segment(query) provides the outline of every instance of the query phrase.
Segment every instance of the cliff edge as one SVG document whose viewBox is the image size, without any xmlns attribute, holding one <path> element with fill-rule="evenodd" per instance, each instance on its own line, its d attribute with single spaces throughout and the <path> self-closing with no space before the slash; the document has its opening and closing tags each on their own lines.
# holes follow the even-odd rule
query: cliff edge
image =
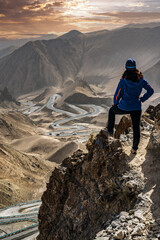
<svg viewBox="0 0 160 240">
<path fill-rule="evenodd" d="M 42 196 L 42 203 L 39 214 L 39 235 L 36 240 L 94 240 L 108 240 L 119 239 L 128 240 L 132 239 L 139 240 L 159 239 L 160 235 L 160 217 L 159 194 L 160 188 L 158 183 L 160 179 L 159 175 L 160 165 L 159 161 L 160 147 L 160 131 L 159 112 L 160 104 L 156 107 L 154 107 L 142 116 L 141 131 L 141 143 L 137 155 L 130 154 L 131 143 L 132 139 L 131 128 L 119 139 L 104 136 L 102 130 L 95 138 L 91 137 L 87 143 L 88 153 L 86 154 L 79 150 L 73 154 L 73 156 L 65 159 L 59 167 L 54 170 L 47 185 L 47 189 Z"/>
<path fill-rule="evenodd" d="M 132 188 L 128 187 L 128 179 L 122 177 L 128 170 L 128 166 L 126 160 L 127 155 L 122 150 L 121 142 L 115 139 L 105 137 L 101 131 L 100 133 L 88 146 L 89 150 L 88 154 L 84 154 L 80 149 L 70 158 L 66 158 L 59 167 L 54 170 L 47 185 L 47 189 L 42 198 L 43 203 L 40 209 L 39 216 L 40 227 L 39 225 L 40 234 L 37 240 L 48 239 L 46 240 L 75 239 L 93 239 L 96 233 L 101 230 L 108 220 L 116 215 L 121 211 L 130 209 L 134 205 L 138 191 L 137 186 Z"/>
</svg>

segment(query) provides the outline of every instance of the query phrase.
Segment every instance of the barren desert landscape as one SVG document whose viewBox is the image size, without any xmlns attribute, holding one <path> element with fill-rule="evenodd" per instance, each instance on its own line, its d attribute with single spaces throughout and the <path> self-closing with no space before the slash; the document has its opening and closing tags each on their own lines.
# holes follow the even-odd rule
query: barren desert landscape
<svg viewBox="0 0 160 240">
<path fill-rule="evenodd" d="M 1 175 L 0 184 L 0 239 L 22 239 L 31 240 L 36 239 L 38 232 L 38 213 L 41 203 L 40 217 L 43 221 L 43 208 L 52 213 L 52 200 L 45 199 L 46 194 L 50 195 L 48 191 L 54 192 L 61 200 L 61 191 L 65 190 L 63 183 L 66 169 L 72 168 L 72 160 L 81 162 L 87 156 L 86 161 L 94 162 L 94 149 L 88 153 L 88 146 L 95 148 L 96 155 L 100 153 L 96 146 L 101 146 L 99 142 L 95 144 L 97 134 L 106 127 L 109 109 L 113 103 L 113 96 L 124 69 L 125 60 L 129 57 L 136 58 L 138 67 L 144 74 L 144 76 L 154 88 L 155 92 L 151 98 L 143 104 L 143 120 L 141 126 L 142 137 L 140 145 L 140 150 L 134 159 L 130 156 L 132 137 L 132 127 L 128 131 L 128 136 L 124 131 L 118 140 L 109 141 L 102 137 L 104 143 L 114 145 L 111 152 L 102 147 L 103 155 L 95 160 L 115 159 L 116 153 L 120 161 L 121 151 L 127 158 L 131 172 L 126 178 L 135 173 L 136 181 L 141 178 L 140 185 L 142 193 L 145 197 L 154 202 L 154 210 L 149 204 L 146 216 L 149 222 L 160 217 L 156 212 L 159 211 L 159 204 L 155 203 L 159 201 L 158 189 L 153 196 L 155 179 L 159 182 L 159 172 L 154 171 L 154 178 L 150 176 L 147 163 L 151 157 L 151 167 L 157 159 L 157 154 L 148 153 L 147 147 L 152 135 L 152 130 L 159 131 L 159 108 L 154 109 L 160 102 L 160 88 L 159 75 L 160 47 L 160 26 L 129 25 L 126 27 L 118 28 L 114 30 L 106 30 L 83 33 L 77 30 L 73 30 L 60 36 L 51 35 L 46 39 L 41 38 L 34 41 L 28 41 L 23 44 L 0 51 L 0 164 L 0 171 Z M 108 219 L 103 216 L 103 224 L 98 222 L 93 232 L 86 230 L 86 235 L 69 235 L 61 234 L 60 230 L 46 237 L 43 231 L 43 222 L 40 226 L 40 234 L 38 239 L 71 240 L 75 239 L 80 240 L 89 233 L 87 240 L 93 239 L 103 227 L 104 223 Z M 123 211 L 129 211 L 135 206 L 139 209 L 139 205 L 134 205 L 134 201 L 138 201 L 135 196 L 141 193 L 133 188 L 133 200 L 129 195 L 128 209 L 121 205 L 117 206 L 114 198 L 111 207 Z M 96 187 L 89 184 L 93 179 L 85 180 L 91 175 L 87 171 L 81 180 L 82 188 L 85 181 L 87 182 L 90 189 Z M 110 238 L 103 239 L 150 239 L 146 238 L 123 238 L 114 237 Z M 144 113 L 151 104 L 153 106 L 152 113 Z M 146 178 L 150 179 L 151 185 L 147 184 L 143 190 Z M 71 181 L 68 186 L 68 198 L 77 191 L 69 193 Z M 117 126 L 123 116 L 116 116 Z M 56 182 L 61 182 L 60 189 L 56 188 Z M 55 176 L 54 188 L 49 190 Z M 81 175 L 84 167 L 76 173 Z M 100 233 L 96 239 L 102 240 Z M 93 215 L 90 224 L 95 220 Z M 44 220 L 49 221 L 44 214 Z M 158 170 L 160 165 L 156 162 Z M 114 212 L 108 216 L 113 217 Z M 102 183 L 98 183 L 102 189 Z M 60 203 L 56 203 L 58 209 Z M 46 224 L 50 228 L 50 222 Z M 57 239 L 52 237 L 56 234 Z M 151 116 L 155 110 L 154 117 Z M 108 166 L 112 169 L 112 164 Z M 47 210 L 51 205 L 51 210 Z M 13 238 L 14 233 L 17 238 Z M 72 183 L 75 184 L 76 178 Z M 67 161 L 71 161 L 70 165 Z"/>
</svg>

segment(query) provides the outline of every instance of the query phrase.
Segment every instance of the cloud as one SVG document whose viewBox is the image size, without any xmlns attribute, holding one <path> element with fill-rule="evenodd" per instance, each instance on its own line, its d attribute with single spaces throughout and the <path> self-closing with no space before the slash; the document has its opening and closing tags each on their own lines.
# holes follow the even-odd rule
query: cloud
<svg viewBox="0 0 160 240">
<path fill-rule="evenodd" d="M 129 19 L 132 21 L 134 21 L 136 18 L 140 23 L 140 21 L 144 21 L 144 20 L 148 19 L 148 22 L 154 19 L 158 20 L 159 19 L 160 21 L 160 12 L 107 12 L 103 13 L 96 13 L 92 14 L 95 16 L 96 15 L 102 17 L 109 17 L 120 20 L 125 20 L 126 23 Z"/>
<path fill-rule="evenodd" d="M 141 2 L 135 2 L 128 4 L 132 7 L 136 7 L 140 8 L 145 6 L 145 4 Z"/>
<path fill-rule="evenodd" d="M 75 28 L 81 31 L 93 31 L 99 29 L 107 28 L 109 29 L 117 27 L 130 23 L 142 23 L 154 21 L 160 21 L 159 2 L 159 0 L 140 0 L 142 1 L 134 0 L 124 0 L 123 2 L 119 0 L 49 0 L 0 0 L 0 37 L 6 37 L 11 35 L 15 37 L 21 37 L 26 34 L 46 34 L 49 32 L 63 33 Z"/>
</svg>

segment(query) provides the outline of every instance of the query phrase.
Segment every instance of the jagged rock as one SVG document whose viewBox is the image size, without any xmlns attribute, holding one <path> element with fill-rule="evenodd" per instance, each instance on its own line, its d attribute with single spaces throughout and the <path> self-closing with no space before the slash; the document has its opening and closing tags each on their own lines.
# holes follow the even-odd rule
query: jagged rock
<svg viewBox="0 0 160 240">
<path fill-rule="evenodd" d="M 114 231 L 111 227 L 107 229 L 107 232 L 110 234 L 114 232 Z"/>
<path fill-rule="evenodd" d="M 141 122 L 140 127 L 141 125 L 141 130 L 143 130 L 143 132 L 150 134 L 150 131 L 153 130 L 155 122 L 144 115 L 142 115 Z"/>
<path fill-rule="evenodd" d="M 117 221 L 113 221 L 111 224 L 112 227 L 114 228 L 118 228 L 120 225 L 121 224 Z"/>
<path fill-rule="evenodd" d="M 121 217 L 120 215 L 120 220 L 121 222 L 125 222 L 126 220 L 126 218 L 123 214 Z"/>
<path fill-rule="evenodd" d="M 136 235 L 140 236 L 143 235 L 144 229 L 145 229 L 145 225 L 141 223 L 137 225 L 134 229 L 132 233 L 132 236 Z"/>
<path fill-rule="evenodd" d="M 141 210 L 137 210 L 136 212 L 135 210 L 134 216 L 140 220 L 144 220 L 143 211 Z"/>
<path fill-rule="evenodd" d="M 114 235 L 114 239 L 124 239 L 125 233 L 125 231 L 121 230 L 117 231 Z"/>
<path fill-rule="evenodd" d="M 132 224 L 133 224 L 131 220 L 128 221 L 128 226 L 132 226 Z"/>
<path fill-rule="evenodd" d="M 131 180 L 129 181 L 128 181 L 125 183 L 127 187 L 131 189 L 133 191 L 135 191 L 136 187 L 137 189 L 138 183 L 136 180 Z"/>
<path fill-rule="evenodd" d="M 106 231 L 104 230 L 100 231 L 96 236 L 97 237 L 102 237 L 106 236 Z"/>
<path fill-rule="evenodd" d="M 148 144 L 147 149 L 160 151 L 160 131 L 158 131 L 154 130 L 151 134 L 150 139 Z"/>
<path fill-rule="evenodd" d="M 114 133 L 115 138 L 119 139 L 121 134 L 127 134 L 129 133 L 129 129 L 132 125 L 132 122 L 130 116 L 126 115 L 122 117 L 118 125 L 115 125 L 115 135 Z"/>
<path fill-rule="evenodd" d="M 153 150 L 160 151 L 160 105 L 159 103 L 156 107 L 152 106 L 149 106 L 148 110 L 147 108 L 147 113 L 148 113 L 150 118 L 153 120 L 154 120 L 155 124 L 155 128 L 152 132 L 150 138 L 147 148 L 151 150 Z"/>
<path fill-rule="evenodd" d="M 142 135 L 146 137 L 149 137 L 150 136 L 150 132 L 149 131 L 145 131 L 145 130 L 141 132 Z"/>
<path fill-rule="evenodd" d="M 109 237 L 104 236 L 106 237 L 100 237 L 96 239 L 98 240 L 109 240 Z"/>
<path fill-rule="evenodd" d="M 146 113 L 148 113 L 150 119 L 155 120 L 156 119 L 160 119 L 160 104 L 156 105 L 158 106 L 154 106 L 150 105 L 146 111 Z"/>
<path fill-rule="evenodd" d="M 132 223 L 136 225 L 139 224 L 139 219 L 137 218 L 133 218 L 132 221 Z"/>
<path fill-rule="evenodd" d="M 150 130 L 150 125 L 153 129 L 154 123 L 155 122 L 151 119 L 150 119 L 148 115 L 146 117 L 145 113 L 143 116 L 142 114 L 141 125 L 142 126 L 145 128 L 143 129 Z"/>
<path fill-rule="evenodd" d="M 127 212 L 123 211 L 120 213 L 120 217 L 123 216 L 125 216 L 127 219 L 129 215 L 129 213 Z"/>
<path fill-rule="evenodd" d="M 132 234 L 131 233 L 133 230 L 134 229 L 129 226 L 127 226 L 126 229 L 128 234 Z"/>
<path fill-rule="evenodd" d="M 103 229 L 103 226 L 111 216 L 127 210 L 133 205 L 137 195 L 127 190 L 125 184 L 123 186 L 123 182 L 119 182 L 118 179 L 126 170 L 128 168 L 126 162 L 126 155 L 123 153 L 120 141 L 112 138 L 106 138 L 101 132 L 90 147 L 89 153 L 85 154 L 79 150 L 70 158 L 66 158 L 59 167 L 55 169 L 51 176 L 45 192 L 42 197 L 42 205 L 39 214 L 39 233 L 38 240 L 71 240 L 75 239 L 82 240 L 89 240 L 94 238 L 97 232 Z M 109 232 L 109 228 L 105 230 Z M 111 227 L 110 231 L 113 231 Z"/>
</svg>

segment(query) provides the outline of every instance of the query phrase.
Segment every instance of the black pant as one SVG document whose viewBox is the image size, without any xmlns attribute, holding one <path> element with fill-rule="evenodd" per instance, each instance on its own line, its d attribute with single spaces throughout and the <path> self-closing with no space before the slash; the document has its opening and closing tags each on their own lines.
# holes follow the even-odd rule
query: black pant
<svg viewBox="0 0 160 240">
<path fill-rule="evenodd" d="M 136 150 L 138 149 L 138 145 L 140 140 L 140 122 L 141 114 L 141 110 L 133 111 L 125 111 L 118 108 L 118 106 L 112 106 L 109 111 L 108 124 L 108 126 L 107 127 L 109 132 L 113 132 L 113 130 L 115 122 L 115 115 L 118 114 L 130 114 L 132 120 L 133 130 L 133 144 L 132 148 Z"/>
</svg>

